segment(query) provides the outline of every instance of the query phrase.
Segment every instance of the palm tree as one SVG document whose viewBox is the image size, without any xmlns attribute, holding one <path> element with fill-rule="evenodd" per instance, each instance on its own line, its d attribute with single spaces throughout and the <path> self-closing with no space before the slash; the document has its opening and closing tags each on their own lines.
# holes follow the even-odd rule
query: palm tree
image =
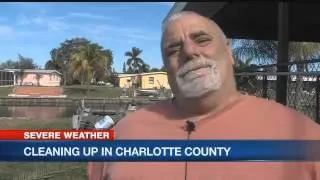
<svg viewBox="0 0 320 180">
<path fill-rule="evenodd" d="M 240 59 L 237 55 L 234 55 L 235 65 L 235 72 L 237 73 L 242 72 L 246 72 L 251 71 L 255 69 L 255 65 L 251 63 L 253 63 L 253 58 L 248 58 L 244 61 Z"/>
<path fill-rule="evenodd" d="M 87 45 L 86 55 L 89 60 L 90 58 L 90 65 L 93 69 L 93 76 L 95 81 L 97 81 L 105 79 L 106 76 L 111 74 L 112 73 L 112 69 L 111 67 L 113 63 L 113 56 L 112 51 L 108 50 L 109 49 L 105 50 L 99 45 L 97 44 L 89 44 L 91 45 Z"/>
<path fill-rule="evenodd" d="M 134 47 L 132 47 L 131 51 L 129 51 L 125 52 L 125 56 L 126 56 L 130 57 L 127 60 L 127 64 L 129 68 L 128 67 L 128 72 L 132 71 L 138 74 L 144 71 L 147 67 L 143 60 L 139 57 L 141 55 L 142 51 L 141 49 Z M 134 95 L 137 87 L 138 88 L 141 83 L 141 76 L 138 76 L 134 81 L 133 87 L 134 89 Z"/>
<path fill-rule="evenodd" d="M 125 72 L 126 74 L 127 69 L 126 71 L 126 63 L 124 61 L 123 66 L 122 70 L 124 74 Z"/>
<path fill-rule="evenodd" d="M 249 40 L 233 40 L 234 52 L 237 56 L 242 57 L 251 57 L 255 58 L 257 62 L 266 61 L 263 63 L 274 63 L 276 59 L 277 53 L 277 49 L 278 45 L 276 41 L 271 41 Z M 290 42 L 288 51 L 289 55 L 289 61 L 303 61 L 320 57 L 320 43 L 300 42 Z M 301 100 L 302 102 L 303 96 L 302 98 L 303 77 L 296 77 L 296 86 L 294 104 L 295 108 L 300 108 Z M 295 67 L 297 72 L 301 72 L 308 71 L 308 68 L 306 64 L 299 64 Z"/>
<path fill-rule="evenodd" d="M 258 64 L 270 63 L 275 61 L 277 54 L 277 42 L 275 41 L 270 41 L 250 40 L 244 40 L 240 39 L 242 40 L 231 40 L 233 48 L 233 51 L 236 56 L 241 59 L 245 59 L 249 57 L 254 59 Z M 260 62 L 263 61 L 263 63 Z"/>
<path fill-rule="evenodd" d="M 112 70 L 113 60 L 113 53 L 110 49 L 106 49 L 102 51 L 103 55 L 104 53 L 106 57 L 105 61 L 106 59 L 106 69 L 108 72 L 108 74 L 113 74 L 113 68 Z"/>
<path fill-rule="evenodd" d="M 236 76 L 237 85 L 239 90 L 244 91 L 248 93 L 253 94 L 257 93 L 257 89 L 255 85 L 256 79 L 256 77 L 254 76 Z M 235 73 L 252 72 L 256 70 L 256 66 L 257 65 L 253 64 L 253 58 L 247 58 L 245 61 L 241 60 L 235 53 L 234 57 L 235 63 Z"/>
<path fill-rule="evenodd" d="M 142 51 L 141 49 L 134 47 L 133 46 L 131 51 L 129 51 L 125 52 L 125 56 L 126 56 L 130 57 L 127 60 L 127 64 L 129 67 L 130 68 L 134 70 L 134 71 L 139 73 L 142 72 L 142 68 L 145 63 L 144 62 L 139 56 L 141 55 Z"/>
<path fill-rule="evenodd" d="M 52 60 L 48 60 L 45 65 L 45 69 L 50 70 L 55 70 L 60 69 L 56 66 L 58 65 Z"/>
<path fill-rule="evenodd" d="M 73 76 L 74 79 L 76 79 L 80 81 L 82 85 L 89 83 L 92 80 L 97 81 L 105 79 L 106 75 L 110 75 L 112 72 L 111 66 L 113 62 L 112 52 L 109 50 L 105 50 L 100 46 L 97 44 L 88 44 L 79 47 L 72 57 L 70 63 L 70 67 L 69 71 Z"/>
<path fill-rule="evenodd" d="M 239 58 L 243 58 L 252 57 L 261 64 L 261 61 L 265 61 L 262 63 L 273 63 L 276 61 L 278 44 L 277 41 L 271 41 L 251 40 L 231 40 L 234 47 L 233 51 Z M 319 57 L 320 53 L 320 43 L 300 42 L 289 42 L 289 61 L 301 61 Z"/>
<path fill-rule="evenodd" d="M 90 47 L 86 46 L 82 46 L 79 50 L 79 51 L 74 54 L 73 55 L 71 59 L 70 65 L 70 69 L 69 69 L 72 74 L 73 78 L 79 80 L 82 86 L 83 85 L 90 83 L 91 80 L 93 75 L 93 69 L 91 65 L 92 63 L 92 58 L 91 60 L 89 56 L 90 52 Z"/>
<path fill-rule="evenodd" d="M 149 72 L 150 72 L 150 66 L 148 64 L 144 63 L 141 68 L 142 72 L 146 73 Z"/>
</svg>

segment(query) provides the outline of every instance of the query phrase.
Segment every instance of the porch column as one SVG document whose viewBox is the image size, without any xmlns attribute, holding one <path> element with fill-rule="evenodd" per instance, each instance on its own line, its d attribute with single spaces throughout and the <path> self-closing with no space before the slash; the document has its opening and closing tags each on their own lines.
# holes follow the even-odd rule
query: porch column
<svg viewBox="0 0 320 180">
<path fill-rule="evenodd" d="M 288 53 L 289 43 L 288 38 L 289 40 L 289 33 L 288 20 L 289 16 L 288 14 L 289 4 L 288 2 L 280 1 L 278 5 L 278 42 L 277 63 L 277 72 L 288 72 L 289 68 L 288 69 L 288 65 L 282 65 L 288 63 L 289 58 Z M 276 89 L 276 101 L 284 105 L 288 104 L 287 103 L 287 76 L 277 76 Z"/>
</svg>

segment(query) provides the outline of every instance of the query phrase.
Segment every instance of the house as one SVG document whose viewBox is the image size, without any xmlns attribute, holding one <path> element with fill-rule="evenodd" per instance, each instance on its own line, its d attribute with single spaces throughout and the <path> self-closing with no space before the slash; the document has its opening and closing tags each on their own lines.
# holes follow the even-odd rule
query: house
<svg viewBox="0 0 320 180">
<path fill-rule="evenodd" d="M 140 75 L 138 74 L 118 74 L 119 83 L 119 87 L 124 88 L 128 88 L 132 87 L 132 83 L 133 84 L 132 82 L 134 81 L 134 78 L 136 78 Z"/>
<path fill-rule="evenodd" d="M 171 89 L 170 88 L 168 81 L 167 73 L 165 72 L 150 72 L 150 73 L 130 74 L 120 74 L 118 75 L 119 81 L 119 87 L 124 88 L 128 88 L 132 87 L 133 83 L 135 82 L 139 83 L 139 87 L 140 87 L 143 89 L 151 89 L 163 87 L 167 89 Z"/>
<path fill-rule="evenodd" d="M 60 86 L 62 79 L 62 74 L 59 72 L 55 70 L 46 70 L 26 69 L 23 70 L 19 69 L 2 69 L 4 70 L 0 70 L 0 85 L 17 85 L 38 86 Z"/>
</svg>

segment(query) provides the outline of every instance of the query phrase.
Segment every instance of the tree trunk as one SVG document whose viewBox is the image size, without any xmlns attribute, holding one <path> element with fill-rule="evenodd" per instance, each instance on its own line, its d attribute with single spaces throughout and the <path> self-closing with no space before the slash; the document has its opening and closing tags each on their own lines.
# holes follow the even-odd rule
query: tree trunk
<svg viewBox="0 0 320 180">
<path fill-rule="evenodd" d="M 65 87 L 67 83 L 67 78 L 66 71 L 64 71 L 63 74 L 63 79 L 64 83 L 63 81 Z"/>
</svg>

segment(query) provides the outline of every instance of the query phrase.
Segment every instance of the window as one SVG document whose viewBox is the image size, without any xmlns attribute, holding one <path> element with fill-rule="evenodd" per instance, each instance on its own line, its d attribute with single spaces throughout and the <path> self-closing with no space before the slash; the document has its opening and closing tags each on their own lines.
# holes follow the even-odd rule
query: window
<svg viewBox="0 0 320 180">
<path fill-rule="evenodd" d="M 149 84 L 154 84 L 154 77 L 149 77 Z"/>
</svg>

